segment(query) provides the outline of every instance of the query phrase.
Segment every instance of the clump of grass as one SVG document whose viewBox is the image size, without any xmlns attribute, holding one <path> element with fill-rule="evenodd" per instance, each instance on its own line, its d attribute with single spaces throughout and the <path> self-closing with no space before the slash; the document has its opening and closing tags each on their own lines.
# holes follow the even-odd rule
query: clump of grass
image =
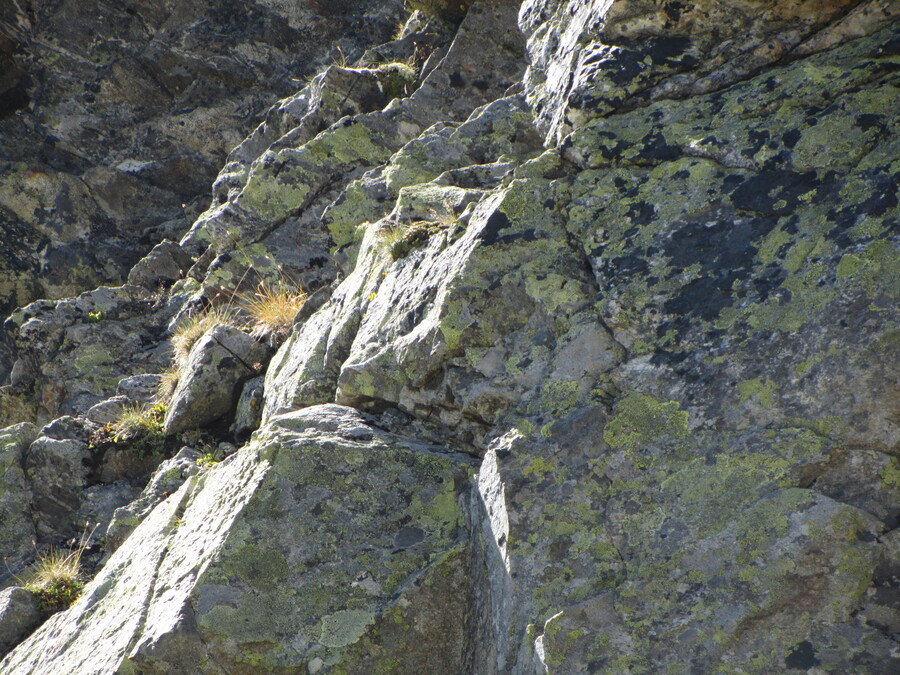
<svg viewBox="0 0 900 675">
<path fill-rule="evenodd" d="M 67 609 L 80 597 L 84 584 L 81 567 L 81 559 L 96 528 L 87 533 L 87 525 L 75 549 L 68 551 L 52 548 L 46 554 L 39 554 L 38 559 L 26 575 L 23 586 L 38 598 L 41 611 L 49 615 Z"/>
<path fill-rule="evenodd" d="M 260 339 L 271 337 L 278 339 L 285 337 L 292 327 L 294 319 L 306 300 L 307 295 L 295 287 L 284 282 L 273 284 L 263 282 L 258 285 L 253 295 L 243 299 L 242 306 L 249 316 L 249 326 L 253 337 Z"/>
<path fill-rule="evenodd" d="M 196 462 L 199 467 L 204 468 L 210 468 L 217 465 L 220 461 L 217 457 L 216 453 L 212 451 L 208 451 L 203 453 L 200 458 Z"/>
<path fill-rule="evenodd" d="M 229 306 L 216 306 L 183 319 L 174 329 L 170 340 L 174 351 L 174 357 L 177 370 L 182 370 L 186 365 L 192 347 L 209 329 L 218 324 L 236 325 L 238 322 L 235 310 Z"/>
<path fill-rule="evenodd" d="M 166 405 L 158 403 L 152 406 L 147 406 L 138 404 L 127 406 L 121 411 L 117 420 L 111 425 L 112 439 L 114 443 L 128 445 L 133 452 L 144 456 L 156 453 L 162 453 L 165 447 L 165 434 L 163 428 L 163 423 L 166 411 Z"/>
<path fill-rule="evenodd" d="M 397 62 L 392 62 L 379 65 L 374 70 L 382 91 L 388 99 L 401 98 L 410 95 L 418 77 L 416 70 L 409 63 Z"/>
<path fill-rule="evenodd" d="M 179 382 L 180 378 L 180 371 L 175 367 L 171 367 L 162 373 L 156 387 L 155 400 L 158 404 L 166 404 L 170 401 Z"/>
</svg>

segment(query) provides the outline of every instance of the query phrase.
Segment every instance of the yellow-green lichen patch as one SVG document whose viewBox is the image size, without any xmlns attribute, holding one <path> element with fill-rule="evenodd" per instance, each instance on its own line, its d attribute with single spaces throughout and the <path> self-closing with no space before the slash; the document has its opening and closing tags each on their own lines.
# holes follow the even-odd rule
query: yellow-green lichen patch
<svg viewBox="0 0 900 675">
<path fill-rule="evenodd" d="M 374 620 L 375 616 L 374 612 L 370 610 L 341 610 L 322 618 L 318 642 L 328 647 L 344 647 L 353 643 L 361 637 L 370 623 Z"/>
<path fill-rule="evenodd" d="M 298 210 L 305 202 L 311 190 L 308 184 L 312 177 L 306 170 L 299 168 L 287 168 L 276 172 L 256 167 L 251 173 L 240 197 L 240 203 L 245 208 L 251 209 L 263 219 L 281 219 Z"/>
<path fill-rule="evenodd" d="M 737 385 L 741 403 L 753 398 L 766 407 L 771 407 L 775 402 L 777 394 L 777 384 L 770 380 L 764 380 L 759 377 L 739 382 Z"/>
<path fill-rule="evenodd" d="M 355 412 L 335 406 L 319 406 L 323 418 L 337 415 L 349 434 L 321 428 L 315 407 L 277 417 L 255 436 L 256 460 L 268 463 L 267 477 L 242 512 L 240 525 L 233 526 L 218 563 L 206 571 L 204 579 L 216 604 L 199 619 L 204 629 L 217 636 L 217 624 L 230 629 L 246 620 L 266 624 L 253 613 L 267 604 L 278 608 L 278 620 L 266 629 L 273 644 L 263 649 L 250 645 L 250 626 L 238 631 L 241 644 L 246 640 L 247 660 L 266 670 L 272 664 L 295 664 L 317 658 L 337 668 L 348 647 L 370 631 L 397 595 L 422 578 L 422 572 L 457 544 L 462 520 L 457 499 L 467 470 L 448 457 L 416 452 L 367 425 Z"/>
<path fill-rule="evenodd" d="M 630 392 L 616 403 L 613 417 L 606 426 L 603 433 L 604 441 L 612 447 L 633 450 L 641 448 L 659 438 L 672 439 L 682 439 L 688 434 L 688 412 L 681 410 L 678 402 L 672 401 L 662 402 L 644 394 Z"/>
</svg>

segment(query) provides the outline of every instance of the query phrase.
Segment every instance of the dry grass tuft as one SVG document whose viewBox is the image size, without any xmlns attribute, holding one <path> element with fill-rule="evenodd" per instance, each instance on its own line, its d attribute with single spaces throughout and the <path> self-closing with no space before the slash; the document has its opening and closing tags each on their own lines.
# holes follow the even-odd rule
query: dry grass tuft
<svg viewBox="0 0 900 675">
<path fill-rule="evenodd" d="M 161 373 L 159 382 L 158 382 L 154 399 L 156 403 L 166 404 L 170 401 L 179 382 L 180 378 L 180 371 L 174 366 Z"/>
<path fill-rule="evenodd" d="M 264 282 L 258 286 L 255 293 L 242 301 L 242 307 L 250 316 L 251 335 L 258 339 L 271 337 L 282 338 L 288 334 L 293 324 L 294 319 L 308 296 L 294 286 L 283 284 L 271 285 Z"/>
<path fill-rule="evenodd" d="M 52 548 L 45 554 L 39 555 L 37 561 L 27 573 L 23 586 L 37 597 L 42 611 L 51 614 L 68 608 L 78 599 L 84 587 L 81 572 L 81 559 L 96 528 L 88 534 L 87 525 L 75 550 L 67 551 Z"/>
<path fill-rule="evenodd" d="M 112 426 L 116 440 L 130 440 L 160 433 L 162 424 L 165 414 L 165 406 L 158 404 L 150 407 L 138 404 L 125 406 Z"/>
<path fill-rule="evenodd" d="M 237 325 L 239 322 L 235 310 L 227 306 L 220 306 L 211 308 L 182 320 L 174 329 L 171 341 L 173 347 L 176 370 L 183 370 L 186 365 L 192 347 L 209 329 L 218 324 Z"/>
</svg>

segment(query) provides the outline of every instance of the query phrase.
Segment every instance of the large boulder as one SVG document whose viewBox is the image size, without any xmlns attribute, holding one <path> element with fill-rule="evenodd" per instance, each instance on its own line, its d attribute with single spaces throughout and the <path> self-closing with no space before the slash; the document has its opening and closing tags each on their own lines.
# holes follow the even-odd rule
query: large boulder
<svg viewBox="0 0 900 675">
<path fill-rule="evenodd" d="M 255 442 L 215 468 L 189 480 L 179 491 L 157 507 L 122 545 L 72 608 L 53 617 L 0 664 L 4 674 L 66 670 L 168 672 L 189 668 L 195 672 L 414 672 L 459 673 L 466 659 L 464 638 L 468 548 L 462 504 L 471 467 L 469 459 L 380 431 L 352 409 L 322 406 L 279 417 L 257 435 Z"/>
<path fill-rule="evenodd" d="M 164 425 L 165 435 L 171 435 L 191 429 L 198 429 L 234 412 L 244 382 L 260 372 L 270 353 L 266 345 L 257 341 L 248 334 L 232 326 L 220 324 L 213 327 L 194 344 L 167 409 Z"/>
</svg>

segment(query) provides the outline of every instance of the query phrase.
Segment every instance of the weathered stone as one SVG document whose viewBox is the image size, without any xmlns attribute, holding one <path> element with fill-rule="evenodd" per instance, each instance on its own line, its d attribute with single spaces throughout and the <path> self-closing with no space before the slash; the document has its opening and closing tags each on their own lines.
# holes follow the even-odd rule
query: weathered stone
<svg viewBox="0 0 900 675">
<path fill-rule="evenodd" d="M 67 668 L 155 672 L 181 668 L 189 661 L 197 672 L 300 671 L 321 664 L 337 671 L 459 672 L 464 656 L 464 606 L 466 595 L 466 548 L 459 500 L 470 464 L 459 456 L 429 452 L 369 426 L 357 412 L 336 406 L 322 406 L 279 417 L 257 435 L 255 442 L 225 462 L 188 482 L 174 495 L 158 506 L 121 546 L 71 610 L 53 617 L 2 662 L 3 672 L 52 671 L 65 662 Z M 396 536 L 414 527 L 424 535 L 404 548 L 395 547 Z M 49 635 L 68 636 L 59 642 L 48 643 Z M 153 582 L 178 578 L 179 584 Z"/>
<path fill-rule="evenodd" d="M 166 413 L 164 429 L 167 436 L 191 429 L 197 429 L 233 412 L 240 392 L 240 385 L 260 372 L 269 355 L 268 347 L 237 328 L 225 325 L 216 325 L 196 342 L 191 350 L 186 367 L 173 394 Z"/>
<path fill-rule="evenodd" d="M 58 440 L 42 435 L 30 445 L 24 459 L 25 472 L 32 494 L 31 512 L 38 536 L 65 539 L 74 536 L 81 528 L 74 515 L 80 507 L 83 499 L 83 489 L 87 487 L 91 454 L 85 442 L 73 439 Z"/>
<path fill-rule="evenodd" d="M 130 285 L 142 286 L 152 290 L 158 290 L 162 287 L 167 286 L 181 278 L 190 267 L 193 261 L 189 253 L 175 243 L 167 240 L 158 244 L 143 258 L 134 265 L 128 274 L 127 280 Z"/>
<path fill-rule="evenodd" d="M 234 422 L 232 423 L 231 430 L 235 437 L 239 439 L 249 438 L 250 434 L 260 426 L 262 416 L 264 400 L 264 376 L 259 376 L 247 381 L 244 385 L 237 403 Z"/>
<path fill-rule="evenodd" d="M 80 507 L 73 515 L 73 520 L 79 528 L 79 536 L 86 538 L 92 534 L 92 539 L 102 537 L 102 533 L 107 532 L 120 508 L 134 501 L 140 490 L 134 487 L 127 481 L 120 480 L 116 482 L 93 484 L 82 491 Z"/>
<path fill-rule="evenodd" d="M 112 552 L 120 546 L 147 514 L 168 496 L 175 493 L 187 479 L 201 471 L 196 462 L 201 456 L 199 452 L 188 447 L 183 447 L 175 456 L 162 462 L 154 472 L 147 485 L 135 501 L 116 509 L 108 526 L 102 530 L 106 533 L 107 549 Z"/>
<path fill-rule="evenodd" d="M 157 374 L 141 374 L 121 379 L 116 388 L 117 395 L 126 397 L 132 401 L 148 404 L 152 403 L 158 398 L 161 375 Z"/>
<path fill-rule="evenodd" d="M 37 599 L 30 591 L 18 586 L 13 586 L 0 591 L 0 658 L 38 626 L 42 618 Z"/>
<path fill-rule="evenodd" d="M 118 420 L 122 412 L 129 404 L 130 399 L 126 396 L 117 396 L 96 404 L 89 409 L 85 414 L 86 419 L 101 426 L 111 424 Z"/>
<path fill-rule="evenodd" d="M 34 524 L 30 515 L 31 491 L 25 476 L 25 456 L 28 448 L 37 436 L 37 431 L 33 425 L 26 423 L 19 424 L 0 430 L 0 559 L 6 561 L 6 565 L 0 570 L 0 586 L 6 581 L 10 573 L 21 569 L 33 553 L 32 542 L 35 536 Z"/>
</svg>

